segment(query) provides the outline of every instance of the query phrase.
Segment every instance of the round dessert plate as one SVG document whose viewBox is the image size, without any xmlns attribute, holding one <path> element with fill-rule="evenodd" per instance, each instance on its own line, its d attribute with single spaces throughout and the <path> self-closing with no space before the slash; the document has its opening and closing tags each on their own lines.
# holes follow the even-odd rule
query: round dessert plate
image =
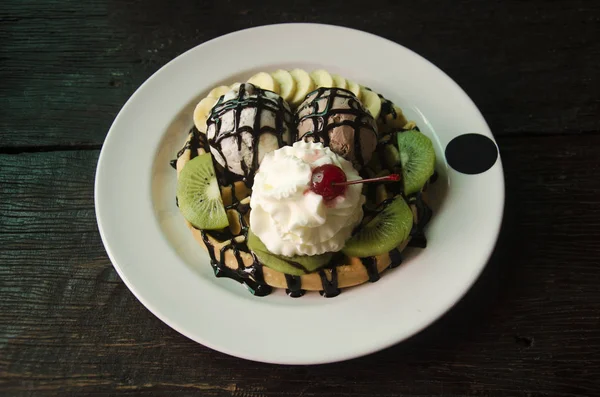
<svg viewBox="0 0 600 397">
<path fill-rule="evenodd" d="M 474 283 L 492 253 L 500 228 L 504 205 L 504 178 L 496 143 L 481 113 L 461 88 L 437 67 L 405 47 L 374 35 L 342 27 L 311 24 L 284 24 L 254 28 L 225 35 L 193 48 L 165 65 L 142 85 L 125 104 L 110 128 L 99 159 L 95 184 L 95 206 L 100 233 L 110 259 L 125 284 L 150 311 L 178 332 L 212 349 L 249 360 L 285 364 L 314 364 L 340 361 L 371 353 L 395 344 L 424 329 L 451 308 Z M 168 165 L 184 142 L 193 123 L 192 114 L 195 104 L 215 86 L 243 81 L 259 71 L 273 71 L 280 68 L 326 69 L 370 88 L 390 99 L 433 140 L 437 157 L 438 180 L 430 188 L 433 217 L 426 230 L 427 249 L 407 248 L 402 266 L 383 272 L 380 281 L 346 289 L 336 298 L 325 298 L 312 291 L 300 298 L 289 298 L 283 289 L 259 298 L 231 279 L 215 277 L 206 251 L 195 242 L 175 204 L 176 172 Z"/>
</svg>

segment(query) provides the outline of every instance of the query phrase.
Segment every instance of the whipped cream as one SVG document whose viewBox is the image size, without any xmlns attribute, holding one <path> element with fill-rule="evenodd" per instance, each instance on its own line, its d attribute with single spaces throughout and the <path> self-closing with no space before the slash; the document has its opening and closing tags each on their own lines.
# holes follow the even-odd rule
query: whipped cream
<svg viewBox="0 0 600 397">
<path fill-rule="evenodd" d="M 363 218 L 362 206 L 366 200 L 362 193 L 362 184 L 348 185 L 344 194 L 326 202 L 322 196 L 309 190 L 309 186 L 313 169 L 324 164 L 335 164 L 345 172 L 348 181 L 361 179 L 351 163 L 333 152 L 321 143 L 298 141 L 292 146 L 286 146 L 269 153 L 265 156 L 255 177 L 251 199 L 250 227 L 272 253 L 285 256 L 304 255 L 314 255 L 341 250 L 354 229 Z"/>
</svg>

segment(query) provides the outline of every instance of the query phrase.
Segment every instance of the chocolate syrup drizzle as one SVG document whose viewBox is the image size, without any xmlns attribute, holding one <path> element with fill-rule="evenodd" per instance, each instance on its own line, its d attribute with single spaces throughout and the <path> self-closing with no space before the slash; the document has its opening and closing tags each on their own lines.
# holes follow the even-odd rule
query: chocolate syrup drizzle
<svg viewBox="0 0 600 397">
<path fill-rule="evenodd" d="M 323 290 L 319 291 L 322 297 L 329 298 L 335 297 L 341 293 L 341 290 L 338 286 L 338 278 L 337 267 L 333 262 L 331 267 L 327 269 L 322 269 L 318 271 L 320 277 Z M 327 277 L 327 271 L 331 272 L 330 273 L 330 278 Z"/>
<path fill-rule="evenodd" d="M 245 285 L 250 292 L 257 296 L 267 296 L 274 290 L 264 280 L 263 265 L 247 246 L 245 238 L 242 243 L 237 241 L 228 228 L 223 230 L 199 230 L 210 257 L 211 264 L 216 277 L 227 277 Z M 249 204 L 242 204 L 235 195 L 235 181 L 242 180 L 251 186 L 253 174 L 258 167 L 257 144 L 254 149 L 253 165 L 244 169 L 244 179 L 227 171 L 227 168 L 216 167 L 217 176 L 222 186 L 230 185 L 232 189 L 232 204 L 225 209 L 235 209 L 239 214 L 239 222 L 241 226 L 241 235 L 247 236 L 248 227 L 243 216 L 250 210 Z M 431 217 L 431 210 L 423 200 L 420 192 L 407 198 L 407 203 L 416 205 L 418 221 L 412 228 L 410 246 L 426 247 L 426 240 L 423 230 Z M 340 261 L 340 253 L 336 253 L 328 265 L 318 271 L 322 286 L 321 295 L 326 298 L 335 297 L 341 293 L 338 283 L 337 265 Z M 271 109 L 268 101 L 242 99 L 243 93 L 234 101 L 236 106 L 221 104 L 222 96 L 211 115 L 212 122 L 219 122 L 218 116 L 233 108 L 236 113 L 236 125 L 239 125 L 239 115 L 244 108 L 251 106 L 257 107 L 259 114 L 262 108 Z M 209 143 L 205 134 L 193 127 L 190 131 L 191 136 L 187 143 L 177 154 L 177 158 L 169 163 L 175 168 L 177 160 L 187 149 L 191 150 L 190 158 L 197 157 L 199 148 L 209 151 Z M 300 276 L 285 275 L 287 287 L 285 292 L 292 297 L 300 297 L 306 293 L 302 288 Z M 375 282 L 380 279 L 375 256 L 360 259 L 367 272 L 370 282 Z M 280 145 L 284 145 L 282 136 L 270 128 L 259 129 L 256 123 L 253 128 L 248 127 L 243 129 L 253 134 L 255 141 L 263 133 L 270 132 L 276 135 Z M 402 264 L 402 256 L 399 250 L 395 248 L 389 252 L 391 262 L 388 268 L 394 268 Z M 238 266 L 235 270 L 226 266 L 224 259 L 227 250 L 231 250 Z M 317 142 L 323 140 L 325 145 L 329 145 L 329 135 L 315 129 L 311 134 Z M 209 236 L 221 241 L 229 241 L 220 249 L 219 258 L 216 257 L 214 245 L 210 241 Z M 354 100 L 356 104 L 345 112 L 358 116 L 362 115 L 361 104 Z M 360 122 L 348 123 L 329 124 L 328 129 L 340 125 L 353 125 L 354 129 L 370 125 Z M 377 213 L 383 210 L 393 199 L 383 201 L 374 211 L 365 209 L 365 213 Z M 241 256 L 241 251 L 252 255 L 253 263 L 246 267 Z M 282 131 L 282 124 L 284 120 L 283 111 L 275 114 L 278 131 Z M 210 144 L 222 154 L 219 143 L 223 138 L 223 134 L 219 134 Z M 312 114 L 313 122 L 319 124 L 318 118 L 324 116 Z M 344 92 L 348 95 L 354 96 L 351 92 L 340 89 L 332 89 L 338 92 Z M 241 147 L 241 136 L 237 135 L 238 147 Z M 321 88 L 318 95 L 322 95 L 325 89 Z M 355 143 L 360 135 L 358 132 L 355 136 Z M 234 132 L 227 132 L 228 136 L 234 135 Z M 356 147 L 356 153 L 360 153 L 360 148 Z M 432 182 L 438 175 L 434 174 Z M 332 106 L 329 100 L 327 107 Z M 241 85 L 240 92 L 244 90 Z M 360 225 L 355 231 L 359 231 Z"/>
<path fill-rule="evenodd" d="M 380 278 L 379 273 L 377 267 L 377 263 L 375 255 L 370 257 L 368 257 L 360 258 L 361 262 L 365 268 L 370 282 L 375 282 L 379 280 Z"/>
<path fill-rule="evenodd" d="M 194 126 L 190 129 L 189 134 L 189 138 L 186 142 L 184 146 L 177 153 L 176 158 L 170 161 L 170 165 L 175 169 L 177 168 L 177 161 L 183 154 L 186 150 L 190 150 L 190 160 L 198 156 L 198 149 L 201 148 L 208 152 L 208 144 L 206 139 L 206 135 L 202 133 Z"/>
<path fill-rule="evenodd" d="M 301 287 L 301 277 L 287 274 L 285 274 L 286 283 L 287 285 L 286 292 L 288 296 L 295 298 L 303 296 L 305 292 Z"/>
<path fill-rule="evenodd" d="M 227 171 L 227 159 L 222 150 L 222 141 L 233 137 L 236 141 L 238 150 L 242 150 L 243 136 L 248 132 L 252 137 L 252 162 L 249 166 L 245 161 L 241 162 L 244 181 L 248 187 L 252 187 L 254 175 L 259 165 L 258 149 L 261 135 L 267 133 L 274 135 L 277 139 L 279 148 L 292 143 L 284 141 L 284 131 L 289 131 L 289 140 L 296 136 L 292 121 L 294 117 L 281 96 L 276 100 L 266 96 L 265 91 L 257 88 L 255 95 L 246 96 L 246 85 L 242 84 L 239 88 L 238 97 L 225 101 L 222 95 L 213 108 L 207 120 L 207 132 L 214 123 L 215 136 L 207 140 L 211 148 L 218 152 L 221 158 L 225 161 L 224 167 Z M 257 109 L 253 126 L 240 126 L 242 111 L 249 108 Z M 222 117 L 229 111 L 234 112 L 234 125 L 231 131 L 222 131 Z M 261 126 L 263 110 L 273 113 L 275 117 L 275 127 Z M 229 177 L 234 175 L 230 173 L 225 174 Z"/>
<path fill-rule="evenodd" d="M 245 252 L 250 252 L 245 243 L 238 243 L 232 239 L 230 243 L 224 246 L 220 251 L 220 256 L 217 260 L 214 250 L 214 246 L 209 240 L 207 231 L 201 230 L 201 235 L 209 253 L 212 266 L 216 277 L 227 277 L 244 284 L 253 295 L 260 296 L 264 296 L 268 295 L 272 292 L 272 288 L 265 283 L 262 270 L 262 266 L 258 261 L 255 255 L 252 254 L 254 259 L 253 264 L 246 268 L 240 254 L 241 249 Z M 238 265 L 238 268 L 234 270 L 226 266 L 224 262 L 224 252 L 229 249 L 232 249 Z"/>
<path fill-rule="evenodd" d="M 397 248 L 395 248 L 389 252 L 390 260 L 390 264 L 388 268 L 392 269 L 397 267 L 401 265 L 403 261 L 403 258 L 400 252 Z"/>
<path fill-rule="evenodd" d="M 397 113 L 392 102 L 389 100 L 383 97 L 382 95 L 378 94 L 381 100 L 381 108 L 380 113 L 378 118 L 378 122 L 382 124 L 387 124 L 387 117 L 388 115 L 392 115 L 392 119 L 396 119 L 397 117 Z"/>
<path fill-rule="evenodd" d="M 308 107 L 313 108 L 310 113 L 298 119 L 297 124 L 308 119 L 312 120 L 313 128 L 302 136 L 296 138 L 307 140 L 311 137 L 313 142 L 321 142 L 327 147 L 330 143 L 330 132 L 335 128 L 341 126 L 350 126 L 354 131 L 354 148 L 355 162 L 360 166 L 364 165 L 361 141 L 361 130 L 364 129 L 370 130 L 377 138 L 377 134 L 369 120 L 372 119 L 370 115 L 352 92 L 344 89 L 336 88 L 329 88 L 321 87 L 307 95 L 307 99 L 316 93 L 313 99 L 302 107 L 297 110 L 297 114 L 299 114 Z M 336 98 L 340 98 L 347 99 L 350 108 L 342 109 L 338 108 L 334 110 L 333 105 Z M 339 122 L 330 122 L 328 121 L 338 115 L 353 115 L 355 119 L 351 120 L 347 119 Z M 326 104 L 323 110 L 319 113 L 319 105 L 324 97 L 326 100 Z"/>
<path fill-rule="evenodd" d="M 413 227 L 410 234 L 411 238 L 408 245 L 412 247 L 426 248 L 427 244 L 427 240 L 424 231 L 424 227 L 430 222 L 432 215 L 432 211 L 430 207 L 426 205 L 422 197 L 422 193 L 420 192 L 408 197 L 408 201 L 409 205 L 415 205 L 417 212 L 417 216 L 418 222 Z"/>
</svg>

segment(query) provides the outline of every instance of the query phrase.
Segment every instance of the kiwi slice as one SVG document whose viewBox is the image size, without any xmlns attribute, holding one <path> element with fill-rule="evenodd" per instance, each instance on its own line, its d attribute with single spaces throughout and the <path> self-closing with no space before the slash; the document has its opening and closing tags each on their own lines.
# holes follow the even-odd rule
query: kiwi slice
<svg viewBox="0 0 600 397">
<path fill-rule="evenodd" d="M 373 218 L 360 228 L 358 232 L 346 242 L 345 246 L 342 250 L 346 255 L 359 258 L 380 255 L 388 252 L 400 245 L 403 241 L 407 239 L 413 226 L 413 214 L 409 206 L 401 195 L 399 195 L 383 204 L 383 209 Z"/>
<path fill-rule="evenodd" d="M 230 224 L 224 207 L 218 182 L 216 178 L 211 153 L 204 153 L 187 162 L 181 171 L 178 179 L 177 188 L 177 196 L 179 208 L 185 219 L 198 229 L 221 229 L 226 227 Z"/>
<path fill-rule="evenodd" d="M 329 263 L 333 255 L 332 253 L 325 253 L 320 255 L 308 256 L 292 256 L 290 257 L 272 254 L 260 239 L 249 229 L 247 237 L 247 244 L 263 265 L 286 274 L 299 276 L 305 274 L 313 272 Z"/>
<path fill-rule="evenodd" d="M 398 150 L 395 145 L 390 143 L 385 145 L 383 151 L 383 155 L 384 161 L 389 170 L 395 167 L 400 165 L 401 161 L 400 154 Z"/>
<path fill-rule="evenodd" d="M 419 192 L 434 173 L 435 159 L 435 152 L 431 140 L 423 134 L 415 130 L 404 131 L 397 133 L 397 139 L 401 165 L 402 169 L 402 178 L 405 196 Z"/>
</svg>

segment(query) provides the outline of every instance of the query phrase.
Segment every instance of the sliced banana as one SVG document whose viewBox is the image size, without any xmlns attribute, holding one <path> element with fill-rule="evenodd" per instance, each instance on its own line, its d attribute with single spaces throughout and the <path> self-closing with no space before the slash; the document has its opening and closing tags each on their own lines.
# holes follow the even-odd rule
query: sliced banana
<svg viewBox="0 0 600 397">
<path fill-rule="evenodd" d="M 402 110 L 397 106 L 393 104 L 393 112 L 387 113 L 382 121 L 383 122 L 378 122 L 378 128 L 380 132 L 386 133 L 392 131 L 396 129 L 402 129 L 406 124 L 407 126 L 407 121 L 404 115 Z M 380 113 L 381 118 L 382 113 Z"/>
<path fill-rule="evenodd" d="M 334 87 L 334 83 L 332 77 L 327 70 L 321 69 L 311 71 L 310 76 L 314 83 L 317 88 L 323 87 L 328 88 Z"/>
<path fill-rule="evenodd" d="M 262 89 L 272 91 L 278 94 L 280 93 L 280 89 L 279 84 L 271 75 L 265 72 L 260 72 L 249 78 L 247 82 L 256 86 Z"/>
<path fill-rule="evenodd" d="M 334 87 L 336 88 L 347 89 L 348 85 L 346 79 L 343 77 L 336 74 L 332 74 L 331 76 L 333 80 Z"/>
<path fill-rule="evenodd" d="M 346 88 L 350 91 L 360 100 L 361 98 L 360 86 L 355 82 L 350 80 L 347 80 L 348 87 Z"/>
<path fill-rule="evenodd" d="M 196 107 L 194 111 L 193 116 L 194 123 L 197 129 L 205 134 L 207 128 L 206 123 L 209 115 L 213 107 L 216 103 L 218 99 L 208 97 L 201 100 Z"/>
<path fill-rule="evenodd" d="M 292 107 L 296 107 L 302 103 L 308 94 L 318 87 L 333 87 L 349 90 L 359 99 L 375 119 L 380 117 L 382 102 L 378 94 L 354 82 L 336 74 L 331 74 L 325 69 L 314 70 L 309 74 L 305 70 L 296 68 L 290 71 L 279 69 L 271 73 L 260 72 L 249 78 L 247 82 L 266 90 L 272 91 L 282 96 L 284 100 L 288 101 Z M 196 126 L 201 132 L 206 132 L 206 122 L 212 108 L 221 96 L 233 89 L 237 89 L 242 83 L 237 82 L 229 86 L 219 86 L 212 89 L 207 96 L 195 107 L 193 118 Z M 395 107 L 397 117 L 395 118 L 391 115 L 386 115 L 386 124 L 403 125 L 407 122 L 399 108 Z"/>
<path fill-rule="evenodd" d="M 294 95 L 296 91 L 296 84 L 293 78 L 289 72 L 283 69 L 279 69 L 271 73 L 271 75 L 275 81 L 276 80 L 280 87 L 280 94 L 282 98 L 286 101 L 290 101 Z"/>
<path fill-rule="evenodd" d="M 407 130 L 414 129 L 417 125 L 415 121 L 408 121 L 403 127 L 403 129 Z"/>
<path fill-rule="evenodd" d="M 230 87 L 229 86 L 221 85 L 223 86 L 219 86 L 212 89 L 207 96 L 207 97 L 217 99 L 219 99 L 221 96 L 230 91 Z"/>
<path fill-rule="evenodd" d="M 404 125 L 408 122 L 401 108 L 395 105 L 393 105 L 396 115 L 395 122 L 399 124 L 404 124 Z"/>
<path fill-rule="evenodd" d="M 299 69 L 294 69 L 289 72 L 294 80 L 296 84 L 296 91 L 290 102 L 292 106 L 297 106 L 303 102 L 307 94 L 314 90 L 314 83 L 309 74 L 305 70 Z"/>
<path fill-rule="evenodd" d="M 361 86 L 361 97 L 362 102 L 365 107 L 370 112 L 374 119 L 378 118 L 381 111 L 381 99 L 378 94 L 373 91 L 367 89 Z"/>
</svg>

